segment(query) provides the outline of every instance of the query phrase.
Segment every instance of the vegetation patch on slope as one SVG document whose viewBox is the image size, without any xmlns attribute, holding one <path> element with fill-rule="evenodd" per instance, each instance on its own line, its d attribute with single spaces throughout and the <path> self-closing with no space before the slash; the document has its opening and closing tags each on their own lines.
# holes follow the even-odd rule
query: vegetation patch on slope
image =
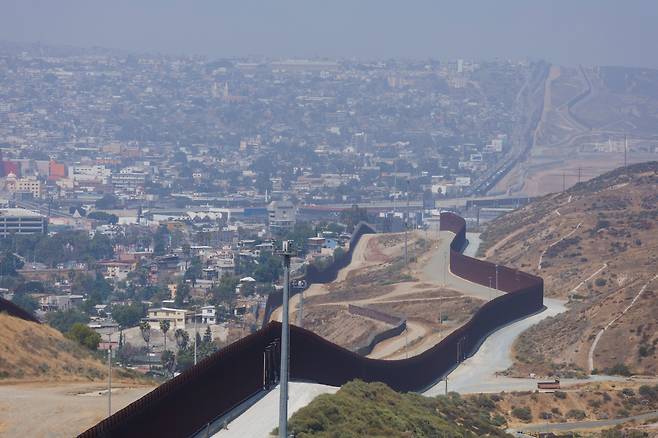
<svg viewBox="0 0 658 438">
<path fill-rule="evenodd" d="M 382 383 L 367 383 L 360 381 L 346 383 L 337 393 L 321 395 L 307 406 L 294 414 L 289 423 L 289 430 L 297 437 L 418 437 L 508 437 L 503 429 L 505 422 L 502 416 L 494 414 L 494 404 L 482 406 L 476 400 L 461 398 L 457 393 L 431 398 L 412 393 L 397 393 Z"/>
</svg>

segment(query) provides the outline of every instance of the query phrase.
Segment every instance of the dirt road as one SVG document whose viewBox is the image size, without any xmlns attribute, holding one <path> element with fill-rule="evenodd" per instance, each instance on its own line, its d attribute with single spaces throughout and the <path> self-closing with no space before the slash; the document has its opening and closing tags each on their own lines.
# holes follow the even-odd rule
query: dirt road
<svg viewBox="0 0 658 438">
<path fill-rule="evenodd" d="M 108 408 L 106 383 L 78 383 L 33 383 L 0 385 L 0 435 L 8 437 L 69 437 L 77 435 L 106 417 Z M 147 386 L 130 387 L 118 385 L 112 390 L 112 410 L 115 412 L 151 391 L 155 387 Z"/>
</svg>

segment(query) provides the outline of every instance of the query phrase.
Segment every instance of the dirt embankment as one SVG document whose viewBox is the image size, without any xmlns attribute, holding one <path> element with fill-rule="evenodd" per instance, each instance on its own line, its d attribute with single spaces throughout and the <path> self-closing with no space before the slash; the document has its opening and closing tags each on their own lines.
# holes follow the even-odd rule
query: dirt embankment
<svg viewBox="0 0 658 438">
<path fill-rule="evenodd" d="M 347 311 L 350 304 L 376 309 L 407 320 L 407 331 L 378 345 L 369 357 L 395 359 L 417 354 L 433 346 L 449 333 L 468 319 L 481 303 L 477 300 L 446 289 L 424 278 L 424 270 L 439 242 L 430 239 L 426 233 L 409 233 L 407 244 L 407 257 L 409 264 L 405 266 L 403 234 L 370 235 L 359 243 L 352 264 L 341 272 L 337 281 L 324 285 L 316 285 L 304 294 L 304 327 L 310 329 L 333 342 L 348 348 L 355 348 L 373 333 L 387 329 L 390 325 L 362 316 L 352 315 Z M 292 317 L 292 321 L 297 321 L 297 308 Z"/>
<path fill-rule="evenodd" d="M 68 380 L 91 380 L 103 378 L 107 375 L 107 371 L 103 364 L 82 347 L 70 340 L 65 338 L 61 333 L 48 325 L 29 322 L 0 313 L 0 373 L 1 381 L 16 380 L 41 380 L 45 381 Z"/>
<path fill-rule="evenodd" d="M 658 373 L 658 333 L 655 316 L 658 312 L 657 282 L 652 279 L 658 269 L 658 162 L 653 162 L 620 169 L 579 185 L 565 192 L 546 196 L 515 212 L 506 215 L 493 222 L 482 236 L 489 249 L 486 253 L 490 260 L 534 273 L 544 278 L 546 296 L 569 299 L 567 312 L 541 322 L 527 331 L 516 344 L 517 369 L 521 374 L 531 372 L 587 373 L 590 367 L 600 371 L 625 371 L 652 375 Z"/>
</svg>

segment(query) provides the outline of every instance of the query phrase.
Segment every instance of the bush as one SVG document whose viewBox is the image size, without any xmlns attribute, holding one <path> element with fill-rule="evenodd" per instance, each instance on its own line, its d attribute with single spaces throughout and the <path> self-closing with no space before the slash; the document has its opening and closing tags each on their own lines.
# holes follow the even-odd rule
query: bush
<svg viewBox="0 0 658 438">
<path fill-rule="evenodd" d="M 627 397 L 631 397 L 635 395 L 635 393 L 633 389 L 629 388 L 625 388 L 622 390 L 622 394 Z"/>
<path fill-rule="evenodd" d="M 645 398 L 649 400 L 654 401 L 658 400 L 658 386 L 657 384 L 654 388 L 648 385 L 642 385 L 638 390 L 640 395 Z"/>
<path fill-rule="evenodd" d="M 566 399 L 567 395 L 566 392 L 560 391 L 555 391 L 554 394 L 555 397 L 559 399 Z"/>
<path fill-rule="evenodd" d="M 512 409 L 512 415 L 520 420 L 528 422 L 532 420 L 532 415 L 531 410 L 527 407 L 516 407 Z"/>
<path fill-rule="evenodd" d="M 605 279 L 601 278 L 597 278 L 595 281 L 595 285 L 598 287 L 602 287 L 606 285 L 607 281 Z"/>
<path fill-rule="evenodd" d="M 633 374 L 632 373 L 628 367 L 628 366 L 622 363 L 618 363 L 612 367 L 605 370 L 606 373 L 612 375 L 630 376 Z"/>
<path fill-rule="evenodd" d="M 576 409 L 572 409 L 567 412 L 566 417 L 569 418 L 577 420 L 581 420 L 585 418 L 586 417 L 586 413 L 582 410 Z"/>
<path fill-rule="evenodd" d="M 77 342 L 82 345 L 91 350 L 96 350 L 101 340 L 101 336 L 96 332 L 83 323 L 75 323 L 71 328 L 66 334 L 66 337 Z"/>
</svg>

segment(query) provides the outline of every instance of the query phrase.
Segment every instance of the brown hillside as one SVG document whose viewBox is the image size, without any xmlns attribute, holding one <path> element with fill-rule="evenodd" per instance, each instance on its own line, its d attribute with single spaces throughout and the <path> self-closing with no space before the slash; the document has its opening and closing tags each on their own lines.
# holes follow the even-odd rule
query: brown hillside
<svg viewBox="0 0 658 438">
<path fill-rule="evenodd" d="M 4 313 L 0 313 L 0 375 L 0 382 L 10 380 L 52 381 L 65 380 L 94 380 L 106 376 L 107 372 L 103 364 L 82 347 L 67 339 L 58 331 L 46 325 L 41 325 L 9 316 Z"/>
<path fill-rule="evenodd" d="M 576 186 L 565 192 L 545 196 L 521 209 L 506 215 L 491 223 L 483 235 L 485 245 L 483 249 L 488 259 L 540 275 L 544 278 L 546 296 L 568 300 L 568 312 L 545 321 L 527 331 L 517 344 L 517 370 L 543 372 L 555 367 L 588 370 L 588 355 L 598 333 L 607 326 L 593 351 L 593 367 L 602 370 L 624 362 L 633 372 L 655 374 L 658 370 L 656 347 L 658 343 L 658 300 L 655 294 L 658 282 L 654 276 L 658 271 L 658 162 L 649 162 L 618 169 Z"/>
</svg>

